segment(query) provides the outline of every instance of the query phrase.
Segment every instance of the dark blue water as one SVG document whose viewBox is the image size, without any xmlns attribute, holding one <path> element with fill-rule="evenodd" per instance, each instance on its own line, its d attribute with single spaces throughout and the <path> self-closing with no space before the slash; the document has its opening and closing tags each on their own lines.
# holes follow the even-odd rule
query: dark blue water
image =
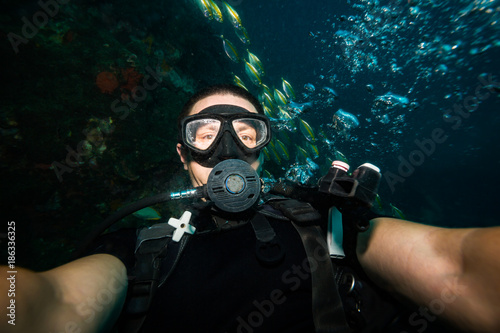
<svg viewBox="0 0 500 333">
<path fill-rule="evenodd" d="M 499 66 L 496 60 L 499 51 L 497 3 L 484 1 L 411 2 L 385 1 L 353 1 L 349 4 L 341 1 L 330 1 L 312 6 L 305 3 L 281 5 L 276 3 L 250 6 L 244 1 L 239 5 L 249 17 L 259 17 L 259 23 L 254 26 L 248 23 L 248 32 L 259 37 L 252 43 L 252 50 L 263 57 L 268 69 L 268 80 L 278 86 L 280 76 L 285 76 L 295 87 L 302 102 L 315 101 L 315 110 L 301 116 L 317 130 L 323 129 L 332 143 L 328 145 L 319 139 L 321 154 L 317 161 L 320 166 L 326 157 L 334 158 L 334 150 L 340 150 L 354 167 L 367 160 L 381 167 L 384 178 L 380 190 L 382 199 L 402 209 L 410 219 L 446 226 L 478 226 L 499 224 L 493 204 L 499 178 L 494 170 L 499 166 L 498 150 L 498 98 Z M 333 113 L 339 109 L 347 110 L 359 118 L 361 126 L 350 131 L 349 138 L 331 128 Z M 311 82 L 319 91 L 324 85 L 333 88 L 340 96 L 332 103 L 325 103 L 327 95 L 308 94 L 303 85 Z M 390 92 L 407 98 L 409 106 L 388 106 L 375 101 Z M 351 36 L 345 38 L 339 31 Z M 374 86 L 368 92 L 366 85 Z"/>
</svg>

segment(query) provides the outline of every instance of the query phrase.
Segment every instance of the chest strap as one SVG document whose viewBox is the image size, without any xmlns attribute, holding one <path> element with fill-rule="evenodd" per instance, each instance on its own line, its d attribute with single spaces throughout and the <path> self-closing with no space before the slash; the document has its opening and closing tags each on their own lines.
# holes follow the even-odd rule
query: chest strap
<svg viewBox="0 0 500 333">
<path fill-rule="evenodd" d="M 281 262 L 285 258 L 285 253 L 282 245 L 274 230 L 264 215 L 257 213 L 251 218 L 251 224 L 257 238 L 256 247 L 256 255 L 260 263 L 266 266 L 273 266 Z"/>
</svg>

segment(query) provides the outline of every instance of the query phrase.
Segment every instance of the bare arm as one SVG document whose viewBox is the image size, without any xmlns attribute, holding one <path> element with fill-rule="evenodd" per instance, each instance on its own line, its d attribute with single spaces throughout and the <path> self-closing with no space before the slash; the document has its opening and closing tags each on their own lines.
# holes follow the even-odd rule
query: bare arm
<svg viewBox="0 0 500 333">
<path fill-rule="evenodd" d="M 430 314 L 440 315 L 462 330 L 477 332 L 500 332 L 500 227 L 461 229 L 448 229 L 435 227 L 389 218 L 378 218 L 371 221 L 371 230 L 358 236 L 358 257 L 363 267 L 371 277 L 383 287 L 418 304 L 426 307 Z"/>
<path fill-rule="evenodd" d="M 127 287 L 126 269 L 121 261 L 115 257 L 105 254 L 97 254 L 77 260 L 45 272 L 37 273 L 23 269 L 18 269 L 16 276 L 15 301 L 15 326 L 8 323 L 6 314 L 1 315 L 3 319 L 0 323 L 0 332 L 104 332 L 110 329 L 120 312 L 123 305 Z M 4 313 L 10 301 L 2 295 L 0 301 L 1 313 Z M 0 282 L 0 290 L 5 291 L 9 289 L 9 281 L 3 278 Z M 2 271 L 7 271 L 7 267 L 2 267 Z"/>
</svg>

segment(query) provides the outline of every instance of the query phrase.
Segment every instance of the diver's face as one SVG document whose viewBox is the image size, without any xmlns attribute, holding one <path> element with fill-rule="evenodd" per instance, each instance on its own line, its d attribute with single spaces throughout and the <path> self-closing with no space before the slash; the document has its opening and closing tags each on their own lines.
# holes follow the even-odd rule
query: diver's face
<svg viewBox="0 0 500 333">
<path fill-rule="evenodd" d="M 207 107 L 215 105 L 226 104 L 238 106 L 244 108 L 253 113 L 257 113 L 257 111 L 253 105 L 248 101 L 240 97 L 231 95 L 211 95 L 197 102 L 193 107 L 189 115 L 193 115 L 198 113 Z M 184 166 L 184 169 L 188 171 L 192 183 L 195 187 L 203 185 L 207 183 L 208 177 L 212 169 L 203 166 L 194 161 L 187 155 L 186 150 L 181 150 L 182 145 L 178 142 L 177 147 L 177 151 Z M 256 171 L 261 166 L 261 159 L 260 158 L 250 164 Z"/>
</svg>

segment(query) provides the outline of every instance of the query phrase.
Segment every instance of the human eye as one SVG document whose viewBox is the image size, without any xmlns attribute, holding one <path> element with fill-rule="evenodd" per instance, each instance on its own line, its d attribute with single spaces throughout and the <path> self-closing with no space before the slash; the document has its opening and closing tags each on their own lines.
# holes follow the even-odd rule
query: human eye
<svg viewBox="0 0 500 333">
<path fill-rule="evenodd" d="M 241 132 L 239 134 L 240 139 L 244 140 L 245 141 L 255 141 L 255 137 L 254 137 L 253 133 L 249 133 Z"/>
<path fill-rule="evenodd" d="M 246 147 L 252 148 L 256 146 L 257 131 L 256 130 L 254 126 L 252 126 L 252 122 L 247 120 L 237 120 L 233 122 L 233 126 L 239 138 Z"/>
<path fill-rule="evenodd" d="M 199 127 L 196 132 L 196 136 L 195 143 L 198 148 L 203 149 L 208 147 L 213 142 L 216 137 L 218 133 L 218 126 L 215 124 L 210 123 Z"/>
<path fill-rule="evenodd" d="M 217 133 L 214 128 L 207 127 L 203 127 L 198 130 L 196 135 L 197 139 L 203 140 L 208 139 L 213 139 L 216 135 Z"/>
<path fill-rule="evenodd" d="M 238 133 L 238 135 L 240 139 L 247 147 L 251 148 L 255 147 L 256 143 L 256 135 L 255 130 L 249 129 L 245 130 Z"/>
</svg>

